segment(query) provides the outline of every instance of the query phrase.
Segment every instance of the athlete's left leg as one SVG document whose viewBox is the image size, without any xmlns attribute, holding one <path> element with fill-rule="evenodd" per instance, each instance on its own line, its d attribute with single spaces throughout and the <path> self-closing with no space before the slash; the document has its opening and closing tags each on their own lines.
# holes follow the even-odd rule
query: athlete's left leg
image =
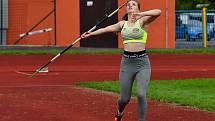
<svg viewBox="0 0 215 121">
<path fill-rule="evenodd" d="M 138 121 L 144 121 L 146 116 L 147 108 L 147 100 L 146 93 L 147 89 L 151 74 L 151 70 L 150 65 L 148 65 L 149 63 L 138 72 L 135 79 L 137 83 L 137 92 L 138 108 L 137 106 L 138 114 Z"/>
</svg>

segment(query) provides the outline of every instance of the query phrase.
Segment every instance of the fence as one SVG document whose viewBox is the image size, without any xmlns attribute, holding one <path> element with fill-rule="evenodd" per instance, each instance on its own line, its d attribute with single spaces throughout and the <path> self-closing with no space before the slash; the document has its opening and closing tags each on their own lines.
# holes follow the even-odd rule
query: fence
<svg viewBox="0 0 215 121">
<path fill-rule="evenodd" d="M 182 42 L 188 42 L 184 44 L 186 44 L 190 46 L 194 46 L 192 47 L 198 46 L 202 47 L 203 41 L 203 28 L 202 15 L 202 11 L 200 10 L 179 10 L 181 11 L 176 11 L 176 44 Z M 213 43 L 215 43 L 215 10 L 208 10 L 207 13 L 206 17 L 207 23 L 206 27 L 207 29 L 207 38 L 208 44 Z M 190 45 L 188 44 L 192 43 L 192 45 Z M 177 45 L 176 46 L 177 48 Z"/>
</svg>

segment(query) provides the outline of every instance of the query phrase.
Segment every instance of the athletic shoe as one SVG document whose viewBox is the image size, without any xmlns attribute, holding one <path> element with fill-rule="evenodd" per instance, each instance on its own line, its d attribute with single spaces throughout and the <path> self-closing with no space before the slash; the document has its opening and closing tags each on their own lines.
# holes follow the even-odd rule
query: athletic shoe
<svg viewBox="0 0 215 121">
<path fill-rule="evenodd" d="M 115 121 L 122 121 L 122 116 L 124 115 L 115 115 Z"/>
</svg>

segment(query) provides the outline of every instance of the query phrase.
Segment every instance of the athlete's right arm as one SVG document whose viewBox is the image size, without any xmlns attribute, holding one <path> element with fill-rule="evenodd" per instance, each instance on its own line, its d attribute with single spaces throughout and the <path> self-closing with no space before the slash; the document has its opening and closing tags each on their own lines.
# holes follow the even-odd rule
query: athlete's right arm
<svg viewBox="0 0 215 121">
<path fill-rule="evenodd" d="M 121 31 L 122 27 L 122 26 L 124 23 L 124 21 L 121 21 L 115 24 L 111 25 L 110 25 L 104 28 L 102 28 L 92 32 L 86 32 L 80 37 L 85 38 L 92 36 L 98 35 L 109 32 L 117 32 Z"/>
</svg>

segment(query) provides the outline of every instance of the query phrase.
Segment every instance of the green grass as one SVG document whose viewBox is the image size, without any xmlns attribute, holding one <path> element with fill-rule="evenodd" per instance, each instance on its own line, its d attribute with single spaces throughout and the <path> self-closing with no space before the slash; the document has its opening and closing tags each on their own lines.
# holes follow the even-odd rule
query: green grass
<svg viewBox="0 0 215 121">
<path fill-rule="evenodd" d="M 147 51 L 148 53 L 165 54 L 215 54 L 215 49 L 148 49 Z M 59 50 L 2 50 L 0 51 L 0 55 L 33 55 L 40 54 L 38 55 L 53 54 L 57 54 L 63 50 L 57 49 Z M 72 50 L 68 50 L 65 54 L 122 54 L 123 52 L 123 50 L 121 49 L 70 49 Z"/>
<path fill-rule="evenodd" d="M 163 102 L 174 103 L 185 106 L 190 106 L 204 110 L 213 111 L 214 113 L 215 109 L 215 79 L 191 79 L 189 80 L 159 80 L 161 81 L 155 80 L 150 82 L 147 95 L 149 99 L 156 100 Z M 113 81 L 111 82 L 107 81 L 109 82 L 89 82 L 76 84 L 79 86 L 93 88 L 98 90 L 109 91 L 117 93 L 119 93 L 119 85 L 118 81 Z M 134 84 L 132 94 L 134 96 L 136 96 L 136 84 Z"/>
</svg>

